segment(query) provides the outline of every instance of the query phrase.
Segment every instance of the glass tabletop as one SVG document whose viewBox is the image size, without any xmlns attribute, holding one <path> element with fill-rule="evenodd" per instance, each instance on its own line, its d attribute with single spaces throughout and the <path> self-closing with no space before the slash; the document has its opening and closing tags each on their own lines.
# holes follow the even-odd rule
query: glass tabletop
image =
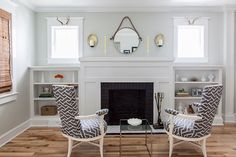
<svg viewBox="0 0 236 157">
<path fill-rule="evenodd" d="M 129 120 L 127 119 L 120 119 L 120 131 L 152 131 L 152 129 L 147 119 L 142 119 L 142 123 L 140 125 L 136 126 L 129 125 L 127 121 Z"/>
</svg>

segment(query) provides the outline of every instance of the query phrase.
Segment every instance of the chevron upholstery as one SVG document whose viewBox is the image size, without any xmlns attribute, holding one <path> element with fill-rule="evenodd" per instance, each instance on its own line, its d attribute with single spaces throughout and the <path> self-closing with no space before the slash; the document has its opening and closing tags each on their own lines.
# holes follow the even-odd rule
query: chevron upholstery
<svg viewBox="0 0 236 157">
<path fill-rule="evenodd" d="M 74 117 L 79 115 L 79 111 L 77 102 L 76 97 L 76 91 L 74 87 L 72 86 L 57 85 L 53 85 L 53 89 L 54 97 L 56 98 L 56 102 L 58 109 L 59 115 L 61 122 L 61 130 L 63 134 L 76 138 L 92 138 L 101 135 L 101 133 L 99 125 L 99 116 L 98 114 L 97 118 L 91 119 L 82 119 L 84 120 L 74 119 L 76 118 Z M 107 128 L 107 124 L 104 120 L 104 132 L 106 132 Z M 102 110 L 99 112 L 104 112 L 103 114 L 107 113 L 109 111 L 107 110 Z"/>
<path fill-rule="evenodd" d="M 195 121 L 190 119 L 183 118 L 176 116 L 175 115 L 178 115 L 178 111 L 166 110 L 167 113 L 174 115 L 174 116 L 173 119 L 173 123 L 174 125 L 172 134 L 173 134 L 177 136 L 188 138 L 200 138 L 210 134 L 211 132 L 212 124 L 221 98 L 223 87 L 222 85 L 216 85 L 212 86 L 206 86 L 203 90 L 202 98 L 200 103 L 196 103 L 195 105 L 197 108 L 197 116 L 201 117 L 203 119 Z M 170 122 L 169 121 L 164 124 L 165 128 L 169 133 L 169 126 Z"/>
</svg>

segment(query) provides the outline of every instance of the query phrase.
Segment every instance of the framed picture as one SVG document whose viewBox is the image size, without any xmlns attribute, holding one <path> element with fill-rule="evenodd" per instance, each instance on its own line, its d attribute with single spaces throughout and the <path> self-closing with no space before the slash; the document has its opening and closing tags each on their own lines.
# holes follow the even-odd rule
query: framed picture
<svg viewBox="0 0 236 157">
<path fill-rule="evenodd" d="M 137 47 L 132 47 L 132 52 L 136 51 Z"/>
<path fill-rule="evenodd" d="M 130 50 L 123 50 L 124 55 L 125 54 L 129 54 L 130 52 Z"/>
<path fill-rule="evenodd" d="M 201 88 L 192 88 L 191 91 L 191 95 L 194 97 L 201 97 L 202 95 L 202 93 L 203 89 Z"/>
</svg>

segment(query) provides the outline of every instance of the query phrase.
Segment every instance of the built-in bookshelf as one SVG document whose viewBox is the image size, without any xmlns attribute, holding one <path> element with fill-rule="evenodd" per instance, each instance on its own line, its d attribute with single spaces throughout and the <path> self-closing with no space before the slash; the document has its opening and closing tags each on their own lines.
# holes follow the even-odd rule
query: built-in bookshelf
<svg viewBox="0 0 236 157">
<path fill-rule="evenodd" d="M 55 99 L 53 96 L 52 86 L 55 85 L 71 85 L 75 86 L 76 89 L 79 89 L 79 67 L 59 66 L 61 67 L 52 66 L 54 67 L 44 66 L 35 66 L 29 68 L 30 70 L 30 105 L 31 121 L 33 125 L 44 125 L 49 126 L 58 125 L 60 121 L 59 122 L 59 118 L 57 114 L 51 115 L 42 115 L 41 110 L 42 106 L 56 106 Z M 79 100 L 79 95 L 77 95 L 77 100 Z M 58 77 L 60 78 L 55 78 L 56 75 L 60 76 Z"/>
<path fill-rule="evenodd" d="M 214 65 L 207 65 L 203 66 L 199 65 L 193 66 L 183 66 L 177 65 L 179 66 L 174 66 L 174 79 L 173 83 L 174 89 L 173 95 L 174 93 L 174 104 L 175 109 L 181 112 L 183 112 L 184 108 L 193 103 L 194 102 L 200 102 L 201 98 L 201 93 L 204 86 L 222 84 L 222 66 Z M 215 120 L 214 124 L 223 124 L 222 113 L 222 102 L 220 102 L 220 103 L 217 114 Z"/>
</svg>

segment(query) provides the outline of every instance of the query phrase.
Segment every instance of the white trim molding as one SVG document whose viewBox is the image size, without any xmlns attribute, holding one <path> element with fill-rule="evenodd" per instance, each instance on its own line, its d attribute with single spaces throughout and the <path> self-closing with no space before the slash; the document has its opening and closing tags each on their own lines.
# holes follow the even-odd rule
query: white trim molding
<svg viewBox="0 0 236 157">
<path fill-rule="evenodd" d="M 30 120 L 28 120 L 24 122 L 12 129 L 0 136 L 0 147 L 1 147 L 7 143 L 20 134 L 26 130 L 31 127 L 31 125 Z"/>
<path fill-rule="evenodd" d="M 236 121 L 236 114 L 231 114 L 229 115 L 225 115 L 224 120 L 225 123 L 235 123 Z"/>
<path fill-rule="evenodd" d="M 211 19 L 208 17 L 173 17 L 174 26 L 174 36 L 173 40 L 174 46 L 174 53 L 175 63 L 208 63 L 208 21 Z M 202 48 L 204 55 L 203 57 L 179 57 L 178 54 L 178 46 L 179 40 L 178 42 L 179 36 L 179 27 L 184 27 L 185 31 L 187 26 L 188 28 L 189 26 L 195 29 L 198 29 L 195 27 L 201 26 L 204 28 L 200 29 L 200 28 L 197 30 L 201 31 L 202 37 L 201 35 L 202 43 Z"/>
<path fill-rule="evenodd" d="M 52 55 L 53 42 L 52 41 L 53 37 L 52 36 L 53 32 L 53 28 L 52 27 L 56 26 L 61 27 L 62 25 L 58 22 L 57 17 L 48 17 L 46 18 L 47 22 L 47 58 L 48 64 L 79 64 L 79 57 L 82 57 L 83 55 L 83 47 L 84 27 L 84 17 L 70 17 L 69 21 L 68 26 L 75 27 L 75 25 L 78 29 L 78 42 L 79 40 L 78 47 L 78 58 L 53 58 L 51 57 Z M 64 17 L 58 17 L 61 18 L 66 18 Z"/>
<path fill-rule="evenodd" d="M 234 121 L 235 123 L 234 112 L 235 107 L 234 96 L 235 74 L 235 48 L 234 44 L 235 40 L 235 36 L 234 38 L 235 32 L 235 11 L 232 9 L 228 9 L 226 8 L 224 12 L 224 49 L 223 53 L 224 57 L 224 65 L 225 81 L 224 79 L 225 85 L 225 90 L 224 88 L 225 94 L 225 107 L 224 111 L 225 111 L 224 115 L 225 119 L 226 122 L 230 122 Z"/>
<path fill-rule="evenodd" d="M 0 105 L 8 103 L 12 101 L 15 101 L 17 98 L 18 93 L 16 92 L 12 92 L 14 93 L 10 93 L 2 94 L 0 96 Z"/>
</svg>

